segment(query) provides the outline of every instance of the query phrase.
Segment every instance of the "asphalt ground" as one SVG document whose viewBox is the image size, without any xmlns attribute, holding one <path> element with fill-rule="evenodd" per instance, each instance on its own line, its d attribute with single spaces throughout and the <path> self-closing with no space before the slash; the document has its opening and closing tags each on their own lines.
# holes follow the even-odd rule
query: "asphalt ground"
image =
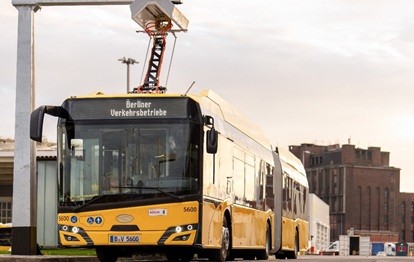
<svg viewBox="0 0 414 262">
<path fill-rule="evenodd" d="M 98 262 L 100 261 L 96 258 L 98 257 L 84 256 L 30 256 L 10 255 L 0 255 L 0 262 L 33 262 L 37 261 L 48 262 L 80 262 Z"/>
<path fill-rule="evenodd" d="M 97 257 L 85 256 L 27 256 L 5 255 L 0 255 L 0 262 L 34 262 L 38 261 L 43 262 L 83 262 L 99 262 Z M 296 261 L 307 261 L 311 260 L 316 261 L 326 261 L 355 262 L 359 261 L 364 262 L 364 261 L 375 262 L 397 262 L 414 261 L 414 257 L 379 257 L 371 256 L 367 257 L 359 256 L 310 256 L 307 255 L 303 256 L 299 256 Z M 121 258 L 117 260 L 120 262 L 124 262 L 128 261 L 131 262 L 154 261 L 168 261 L 165 259 L 152 259 L 147 257 L 145 258 Z M 277 261 L 272 255 L 269 259 L 269 261 Z M 246 262 L 251 262 L 254 260 L 243 260 Z M 208 261 L 206 260 L 193 260 L 196 261 Z M 237 261 L 243 261 L 242 259 Z"/>
</svg>

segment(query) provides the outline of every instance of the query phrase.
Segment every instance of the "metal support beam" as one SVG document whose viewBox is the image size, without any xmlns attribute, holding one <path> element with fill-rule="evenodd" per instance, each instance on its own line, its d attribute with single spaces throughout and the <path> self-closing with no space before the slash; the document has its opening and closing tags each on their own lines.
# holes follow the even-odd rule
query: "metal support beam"
<svg viewBox="0 0 414 262">
<path fill-rule="evenodd" d="M 22 5 L 45 6 L 55 6 L 70 5 L 74 6 L 85 5 L 127 5 L 131 4 L 134 0 L 12 0 L 12 4 L 15 6 Z"/>
<path fill-rule="evenodd" d="M 12 4 L 15 6 L 22 5 L 47 6 L 55 6 L 70 5 L 74 6 L 85 5 L 130 5 L 135 0 L 12 0 Z M 183 0 L 172 0 L 171 2 L 175 4 L 181 4 Z"/>
<path fill-rule="evenodd" d="M 36 192 L 37 186 L 36 171 L 35 146 L 34 142 L 29 139 L 30 121 L 30 115 L 33 110 L 35 97 L 34 92 L 34 17 L 35 7 L 28 5 L 26 6 L 17 6 L 18 12 L 18 35 L 17 58 L 16 93 L 15 126 L 15 139 L 14 160 L 13 183 L 12 227 L 12 254 L 17 255 L 34 255 L 37 253 L 36 246 Z"/>
</svg>

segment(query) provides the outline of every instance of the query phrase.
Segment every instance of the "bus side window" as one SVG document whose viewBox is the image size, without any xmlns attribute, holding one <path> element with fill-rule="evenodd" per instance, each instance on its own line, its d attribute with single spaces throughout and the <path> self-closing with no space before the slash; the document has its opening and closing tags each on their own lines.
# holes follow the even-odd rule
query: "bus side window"
<svg viewBox="0 0 414 262">
<path fill-rule="evenodd" d="M 290 189 L 291 185 L 289 177 L 285 174 L 283 174 L 283 209 L 288 212 L 291 210 L 290 205 L 291 194 L 291 190 Z"/>
</svg>

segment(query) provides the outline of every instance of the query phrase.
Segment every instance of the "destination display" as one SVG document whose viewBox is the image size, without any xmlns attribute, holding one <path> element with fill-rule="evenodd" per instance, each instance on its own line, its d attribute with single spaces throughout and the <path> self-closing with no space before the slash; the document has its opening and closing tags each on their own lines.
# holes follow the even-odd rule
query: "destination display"
<svg viewBox="0 0 414 262">
<path fill-rule="evenodd" d="M 110 99 L 73 99 L 69 100 L 63 105 L 68 111 L 73 120 L 109 119 L 129 119 L 152 118 L 186 118 L 188 115 L 188 99 L 184 98 L 162 98 L 158 99 L 150 98 L 112 98 Z"/>
</svg>

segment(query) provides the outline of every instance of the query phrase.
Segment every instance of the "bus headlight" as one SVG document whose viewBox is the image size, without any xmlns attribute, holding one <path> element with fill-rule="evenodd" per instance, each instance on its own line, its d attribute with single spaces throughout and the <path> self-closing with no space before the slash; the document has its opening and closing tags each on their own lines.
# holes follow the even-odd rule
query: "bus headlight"
<svg viewBox="0 0 414 262">
<path fill-rule="evenodd" d="M 176 234 L 177 233 L 181 233 L 183 229 L 181 226 L 177 226 L 175 229 Z"/>
<path fill-rule="evenodd" d="M 72 233 L 77 234 L 79 232 L 79 228 L 75 226 L 75 227 L 72 228 Z"/>
</svg>

